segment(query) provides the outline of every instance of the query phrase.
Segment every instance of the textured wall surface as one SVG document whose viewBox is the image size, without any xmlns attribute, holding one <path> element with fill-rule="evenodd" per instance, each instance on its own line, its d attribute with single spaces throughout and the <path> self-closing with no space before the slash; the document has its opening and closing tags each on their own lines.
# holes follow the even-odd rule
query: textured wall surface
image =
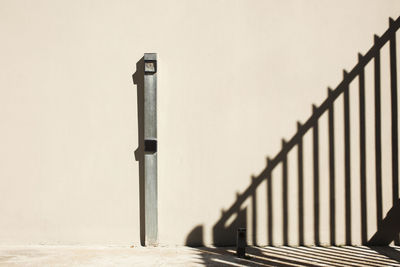
<svg viewBox="0 0 400 267">
<path fill-rule="evenodd" d="M 365 53 L 373 44 L 373 34 L 381 34 L 387 30 L 389 17 L 397 18 L 400 14 L 400 3 L 396 1 L 261 1 L 256 0 L 226 1 L 19 1 L 0 0 L 0 244 L 140 244 L 139 168 L 134 156 L 138 143 L 137 93 L 131 77 L 144 52 L 158 52 L 159 226 L 160 244 L 214 243 L 213 227 L 221 217 L 221 210 L 229 208 L 236 200 L 236 193 L 245 190 L 251 182 L 251 175 L 257 175 L 265 168 L 267 156 L 274 157 L 281 147 L 281 138 L 291 138 L 296 131 L 296 121 L 304 122 L 310 116 L 312 103 L 319 105 L 327 96 L 327 86 L 334 88 L 342 79 L 342 68 L 351 69 L 357 62 L 357 52 Z M 390 144 L 390 105 L 388 47 L 382 49 L 382 177 L 391 177 Z M 326 141 L 328 128 L 326 120 L 320 124 L 320 149 L 321 243 L 329 243 L 329 228 L 327 190 L 328 147 Z M 343 123 L 338 121 L 336 149 L 337 199 L 337 243 L 345 243 L 343 189 Z M 306 136 L 304 148 L 305 218 L 305 242 L 311 245 L 314 241 L 312 204 L 307 206 L 312 199 L 312 149 Z M 259 244 L 268 244 L 265 186 L 259 188 L 256 223 L 251 222 L 251 209 L 246 209 L 249 242 L 255 235 Z M 289 244 L 298 245 L 296 191 L 296 165 L 288 155 L 289 184 Z M 367 144 L 368 179 L 374 181 L 374 154 L 373 117 L 367 120 Z M 351 150 L 354 203 L 360 203 L 357 147 Z M 373 70 L 367 68 L 366 75 L 367 116 L 373 114 Z M 282 209 L 281 184 L 278 172 L 273 179 L 275 213 Z M 274 244 L 282 244 L 282 215 L 274 215 Z M 359 211 L 353 208 L 353 243 L 360 243 Z M 391 208 L 391 183 L 384 182 L 383 214 Z M 350 118 L 357 118 L 357 91 L 350 91 Z M 370 212 L 368 233 L 371 237 L 376 231 L 375 216 Z M 351 145 L 357 145 L 358 135 L 356 129 L 351 132 Z M 343 108 L 339 105 L 335 119 L 343 120 Z M 374 197 L 373 182 L 368 189 Z M 374 210 L 375 201 L 371 200 L 370 210 Z M 255 225 L 258 232 L 252 234 Z"/>
</svg>

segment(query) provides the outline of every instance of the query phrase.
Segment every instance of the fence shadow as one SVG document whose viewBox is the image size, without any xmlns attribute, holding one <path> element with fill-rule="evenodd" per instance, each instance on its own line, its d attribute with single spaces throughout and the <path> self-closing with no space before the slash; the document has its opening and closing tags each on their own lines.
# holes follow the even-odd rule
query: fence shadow
<svg viewBox="0 0 400 267">
<path fill-rule="evenodd" d="M 319 186 L 321 182 L 320 175 L 320 159 L 319 120 L 323 114 L 327 114 L 328 119 L 329 195 L 329 209 L 330 245 L 336 245 L 337 236 L 335 223 L 338 209 L 335 200 L 335 180 L 339 174 L 335 173 L 335 131 L 334 104 L 339 96 L 343 96 L 344 162 L 345 245 L 353 245 L 352 239 L 351 168 L 359 168 L 360 182 L 360 194 L 361 234 L 362 244 L 386 245 L 393 241 L 398 245 L 398 227 L 400 219 L 398 181 L 398 128 L 396 46 L 396 32 L 400 26 L 400 17 L 395 20 L 389 18 L 389 29 L 380 37 L 374 35 L 374 46 L 363 56 L 358 54 L 358 64 L 349 72 L 343 71 L 343 79 L 334 90 L 328 88 L 328 96 L 320 106 L 313 106 L 313 112 L 311 116 L 304 124 L 298 123 L 297 131 L 291 139 L 287 141 L 283 140 L 281 149 L 275 157 L 267 160 L 267 166 L 257 177 L 253 177 L 251 183 L 242 193 L 237 195 L 237 199 L 227 210 L 222 212 L 220 219 L 216 222 L 212 230 L 213 236 L 213 244 L 217 246 L 233 246 L 236 242 L 236 228 L 247 228 L 251 223 L 253 245 L 257 245 L 257 202 L 256 191 L 262 182 L 266 181 L 266 192 L 267 200 L 265 204 L 267 211 L 267 245 L 272 246 L 276 245 L 274 238 L 274 219 L 273 200 L 276 193 L 272 189 L 273 171 L 278 165 L 282 167 L 282 195 L 277 197 L 282 197 L 282 238 L 284 247 L 289 245 L 288 212 L 288 153 L 296 148 L 297 162 L 298 202 L 298 234 L 299 246 L 304 245 L 304 179 L 303 140 L 306 133 L 312 133 L 312 147 L 313 217 L 314 245 L 320 245 L 320 197 Z M 382 185 L 381 101 L 381 73 L 380 55 L 382 47 L 389 42 L 390 60 L 391 109 L 392 170 L 393 206 L 387 217 L 383 220 Z M 374 108 L 375 164 L 376 190 L 375 194 L 378 231 L 368 244 L 367 225 L 367 211 L 366 150 L 366 114 L 365 91 L 365 66 L 373 60 L 374 76 Z M 358 122 L 350 120 L 349 84 L 358 78 L 359 114 Z M 351 125 L 358 124 L 360 130 L 359 145 L 360 164 L 355 167 L 351 159 Z M 195 239 L 192 231 L 186 245 L 203 244 L 202 235 L 197 235 Z M 242 207 L 249 199 L 251 204 L 251 222 L 247 222 L 247 209 Z M 391 224 L 391 231 L 383 231 Z M 195 231 L 199 232 L 199 225 Z"/>
</svg>

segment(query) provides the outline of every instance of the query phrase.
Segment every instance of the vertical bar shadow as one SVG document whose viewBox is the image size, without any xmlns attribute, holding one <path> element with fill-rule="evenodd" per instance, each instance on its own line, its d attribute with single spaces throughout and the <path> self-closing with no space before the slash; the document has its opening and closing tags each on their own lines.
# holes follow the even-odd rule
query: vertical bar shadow
<svg viewBox="0 0 400 267">
<path fill-rule="evenodd" d="M 375 104 L 375 149 L 376 171 L 376 195 L 377 217 L 377 223 L 379 229 L 382 219 L 382 180 L 381 173 L 382 175 L 381 164 L 381 109 L 380 76 L 380 51 L 378 50 L 375 55 L 374 60 L 374 74 Z M 376 44 L 379 40 L 378 36 L 375 35 L 374 38 Z"/>
<path fill-rule="evenodd" d="M 252 237 L 253 245 L 257 246 L 257 194 L 256 196 L 257 189 L 255 188 L 253 193 L 252 196 Z M 255 177 L 252 176 L 251 180 L 253 184 L 255 180 Z"/>
<path fill-rule="evenodd" d="M 319 210 L 320 206 L 319 197 L 319 142 L 318 131 L 319 133 L 318 126 L 318 120 L 317 118 L 314 122 L 313 131 L 313 177 L 314 191 L 313 195 L 314 203 L 314 231 L 315 245 L 320 245 L 320 225 Z M 316 107 L 317 106 L 313 105 L 313 114 L 317 113 L 316 112 Z"/>
<path fill-rule="evenodd" d="M 288 244 L 288 167 L 287 154 L 284 154 L 282 161 L 282 188 L 283 192 L 282 196 L 283 206 L 283 243 L 286 247 Z M 286 141 L 282 140 L 282 148 L 286 147 L 285 146 L 285 142 Z"/>
<path fill-rule="evenodd" d="M 347 83 L 344 90 L 344 149 L 345 171 L 345 236 L 346 244 L 349 245 L 351 244 L 351 178 L 350 173 L 351 169 L 350 162 L 350 117 L 349 94 L 349 83 Z M 343 76 L 346 77 L 347 74 L 344 70 Z"/>
<path fill-rule="evenodd" d="M 391 90 L 391 117 L 392 121 L 391 125 L 392 133 L 391 138 L 392 136 L 392 187 L 393 205 L 398 201 L 399 195 L 398 167 L 398 114 L 397 91 L 397 83 L 396 48 L 396 33 L 394 32 L 391 37 L 389 42 L 390 56 L 390 68 Z M 398 245 L 400 244 L 399 236 L 397 235 L 395 239 L 395 244 Z M 390 17 L 389 22 L 389 26 L 392 27 L 394 26 L 394 21 Z"/>
<path fill-rule="evenodd" d="M 266 178 L 267 180 L 267 212 L 268 220 L 267 218 L 268 224 L 268 245 L 273 246 L 274 242 L 273 241 L 273 215 L 272 196 L 272 170 L 269 172 L 268 173 Z M 267 167 L 268 169 L 271 163 L 271 162 L 269 158 L 267 160 Z"/>
<path fill-rule="evenodd" d="M 363 68 L 359 74 L 359 110 L 360 144 L 360 194 L 361 202 L 360 200 L 361 206 L 361 237 L 362 243 L 364 246 L 367 242 L 367 207 L 366 184 L 366 144 L 365 121 L 365 73 Z M 359 62 L 362 57 L 359 53 Z"/>
<path fill-rule="evenodd" d="M 336 228 L 335 224 L 336 216 L 335 218 L 336 213 L 335 204 L 335 154 L 334 135 L 334 107 L 332 102 L 329 107 L 328 112 L 328 124 L 329 146 L 329 193 L 330 197 L 329 201 L 330 211 L 330 244 L 335 246 L 336 242 Z M 332 93 L 332 89 L 328 88 L 328 96 L 330 97 Z"/>
<path fill-rule="evenodd" d="M 297 154 L 298 162 L 298 215 L 299 213 L 298 222 L 299 240 L 299 244 L 300 246 L 304 245 L 304 194 L 303 167 L 303 137 L 301 136 L 300 135 L 299 140 L 297 146 L 298 156 Z M 298 121 L 297 126 L 298 132 L 301 126 L 301 125 Z"/>
</svg>

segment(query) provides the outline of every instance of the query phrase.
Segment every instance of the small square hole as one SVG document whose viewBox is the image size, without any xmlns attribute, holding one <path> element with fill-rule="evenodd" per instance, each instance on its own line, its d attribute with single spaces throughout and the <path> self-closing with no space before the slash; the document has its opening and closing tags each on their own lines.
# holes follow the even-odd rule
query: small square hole
<svg viewBox="0 0 400 267">
<path fill-rule="evenodd" d="M 147 60 L 149 61 L 145 61 L 145 74 L 153 74 L 157 72 L 157 62 L 154 60 Z"/>
</svg>

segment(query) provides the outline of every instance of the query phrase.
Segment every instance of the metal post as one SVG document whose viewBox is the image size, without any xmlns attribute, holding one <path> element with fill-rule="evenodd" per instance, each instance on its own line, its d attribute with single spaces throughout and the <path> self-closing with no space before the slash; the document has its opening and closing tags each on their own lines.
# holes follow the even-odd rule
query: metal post
<svg viewBox="0 0 400 267">
<path fill-rule="evenodd" d="M 246 228 L 238 228 L 237 231 L 237 257 L 241 258 L 245 258 L 246 256 L 246 245 L 247 247 L 246 240 Z"/>
<path fill-rule="evenodd" d="M 158 225 L 157 182 L 157 104 L 157 54 L 153 53 L 145 53 L 144 56 L 144 143 L 144 149 L 145 153 L 144 158 L 145 202 L 145 246 L 156 246 L 158 243 Z"/>
</svg>

